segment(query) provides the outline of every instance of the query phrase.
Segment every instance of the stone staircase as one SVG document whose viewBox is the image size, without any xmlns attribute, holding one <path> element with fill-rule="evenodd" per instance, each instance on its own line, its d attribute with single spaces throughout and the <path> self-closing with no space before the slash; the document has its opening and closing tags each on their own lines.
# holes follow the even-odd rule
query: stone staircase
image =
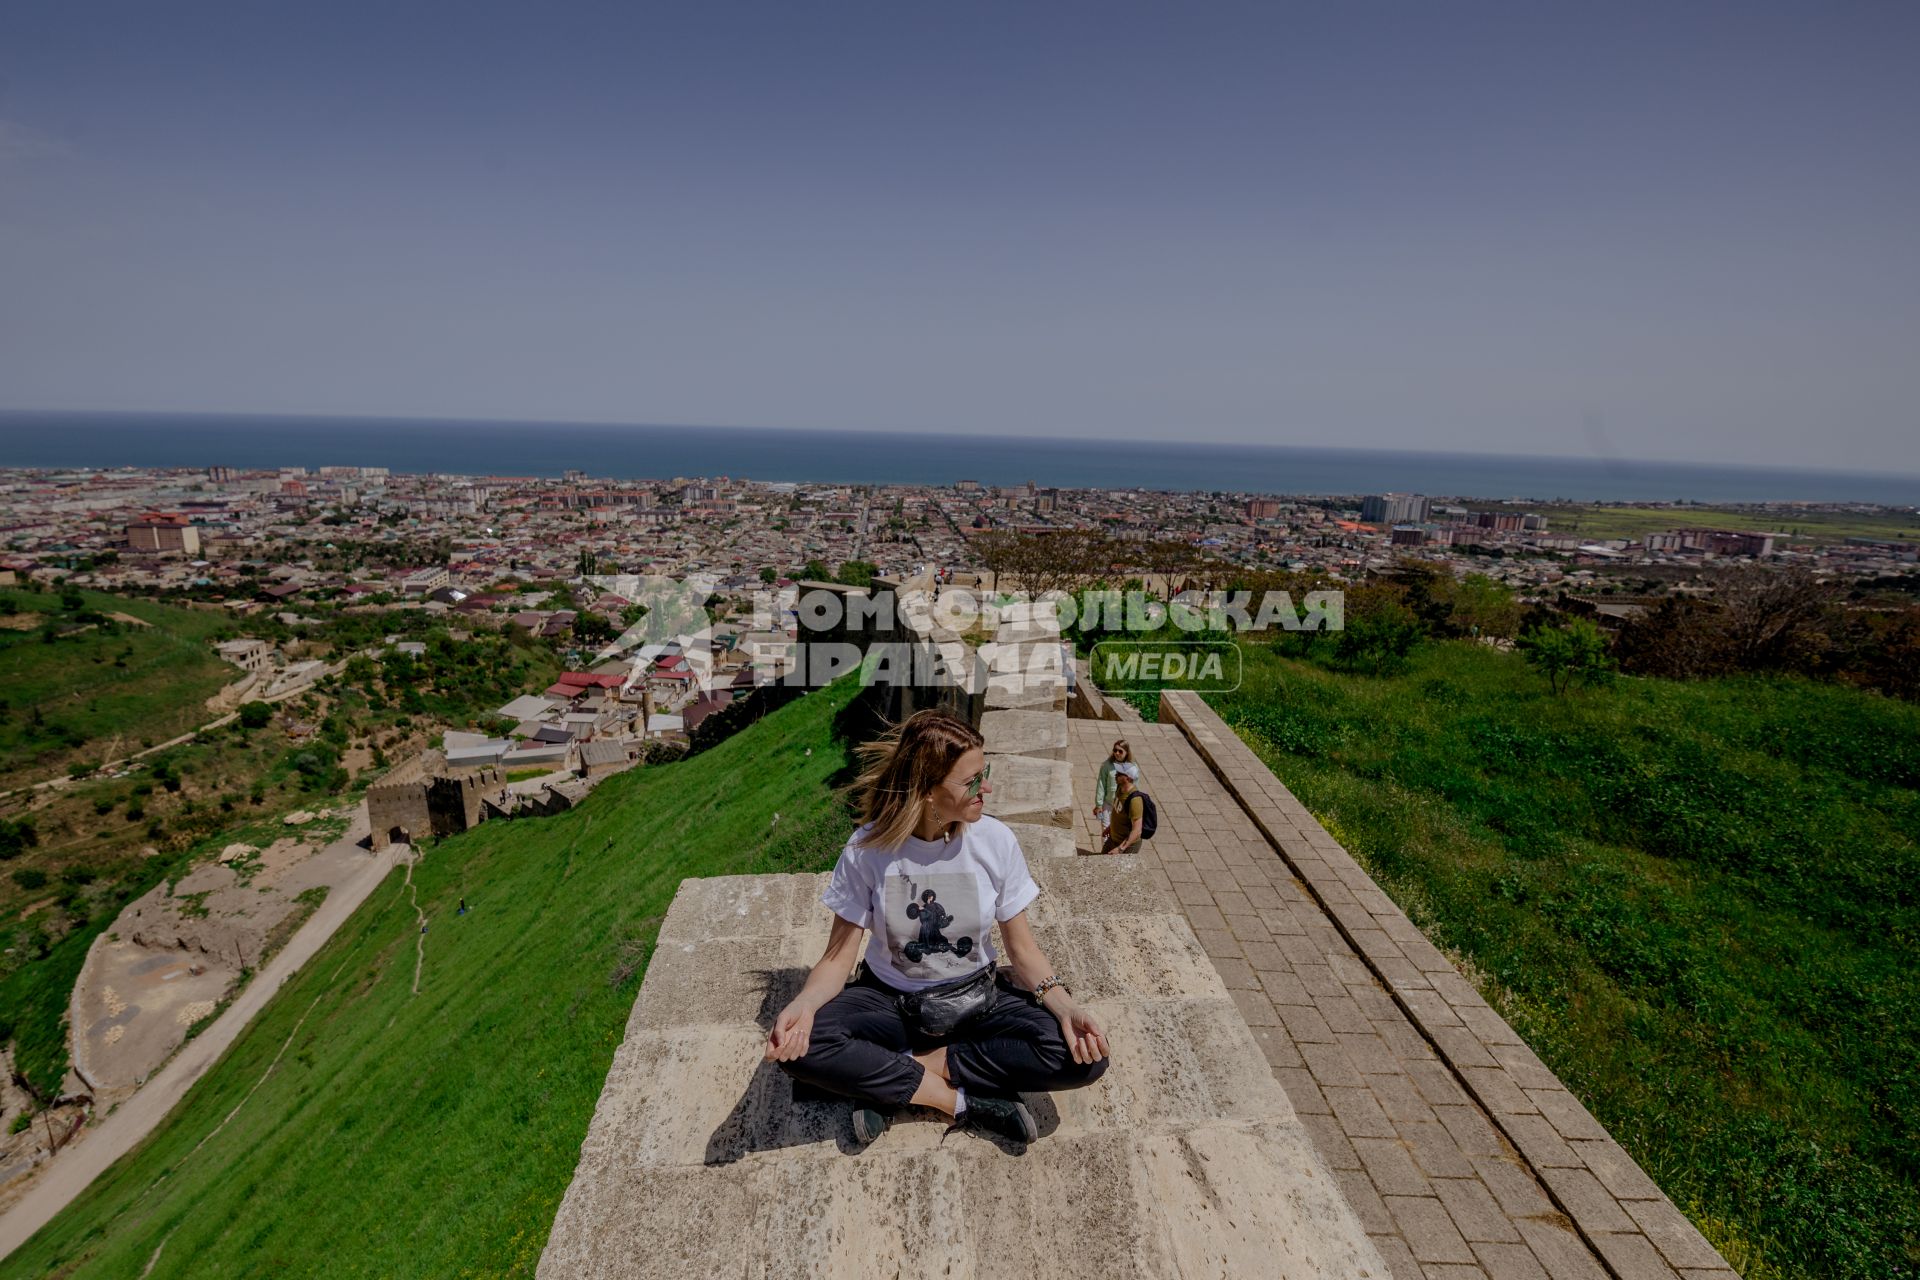
<svg viewBox="0 0 1920 1280">
<path fill-rule="evenodd" d="M 852 1145 L 846 1103 L 795 1099 L 789 1078 L 761 1060 L 769 1026 L 824 948 L 829 918 L 818 902 L 825 876 L 740 877 L 684 881 L 670 911 L 537 1272 L 542 1278 L 727 1276 L 1204 1277 L 1271 1275 L 1329 1280 L 1387 1280 L 1387 1266 L 1271 1070 L 1261 1047 L 1181 911 L 1139 859 L 1076 860 L 1066 704 L 1057 630 L 1048 616 L 1003 622 L 992 657 L 1020 667 L 994 673 L 982 726 L 994 772 L 991 811 L 1016 829 L 1043 894 L 1029 911 L 1037 937 L 1111 1033 L 1115 1060 L 1093 1088 L 1029 1099 L 1043 1137 L 1025 1149 L 946 1129 L 939 1117 L 897 1123 L 864 1151 Z"/>
<path fill-rule="evenodd" d="M 1071 724 L 1057 627 L 1046 609 L 1004 619 L 991 645 L 982 730 L 993 771 L 988 811 L 1015 829 L 1043 892 L 1029 912 L 1042 945 L 1111 1032 L 1113 1066 L 1093 1088 L 1030 1100 L 1043 1137 L 1026 1150 L 944 1130 L 938 1120 L 898 1123 L 866 1150 L 853 1147 L 845 1103 L 795 1099 L 787 1076 L 760 1060 L 768 1028 L 826 945 L 820 875 L 686 880 L 672 906 L 538 1270 L 541 1277 L 817 1276 L 1314 1277 L 1365 1280 L 1730 1280 L 1735 1274 L 1643 1172 L 1197 696 L 1166 694 L 1157 725 L 1079 679 Z M 1117 734 L 1133 742 L 1161 811 L 1160 834 L 1137 856 L 1075 859 L 1099 845 L 1088 814 L 1093 769 Z"/>
</svg>

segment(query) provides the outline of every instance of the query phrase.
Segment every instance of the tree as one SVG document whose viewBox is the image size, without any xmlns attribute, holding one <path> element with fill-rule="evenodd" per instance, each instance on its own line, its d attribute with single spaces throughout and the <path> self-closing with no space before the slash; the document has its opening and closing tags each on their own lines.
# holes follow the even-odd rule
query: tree
<svg viewBox="0 0 1920 1280">
<path fill-rule="evenodd" d="M 772 566 L 764 567 L 760 571 L 760 579 L 763 584 L 773 584 L 777 579 L 778 573 Z"/>
<path fill-rule="evenodd" d="M 1604 683 L 1611 677 L 1615 664 L 1607 649 L 1607 639 L 1594 624 L 1586 619 L 1576 619 L 1562 627 L 1538 627 L 1521 635 L 1515 646 L 1532 666 L 1547 675 L 1552 691 L 1558 696 L 1576 680 L 1588 686 Z"/>
<path fill-rule="evenodd" d="M 1404 604 L 1428 635 L 1446 637 L 1461 634 L 1462 630 L 1454 621 L 1454 581 L 1432 563 L 1403 557 L 1386 576 L 1401 588 Z"/>
<path fill-rule="evenodd" d="M 1469 636 L 1509 638 L 1515 634 L 1521 611 L 1513 592 L 1506 586 L 1483 574 L 1468 575 L 1453 585 L 1449 594 L 1452 624 Z"/>
<path fill-rule="evenodd" d="M 840 567 L 837 580 L 842 583 L 861 588 L 870 588 L 877 573 L 877 566 L 869 561 L 852 560 L 843 563 Z"/>
<path fill-rule="evenodd" d="M 972 539 L 972 551 L 981 566 L 992 574 L 996 591 L 1021 590 L 1036 598 L 1053 591 L 1079 591 L 1102 577 L 1121 553 L 1105 534 L 1080 530 L 1063 530 L 1025 535 L 1002 530 L 984 533 Z"/>
<path fill-rule="evenodd" d="M 1835 588 L 1801 567 L 1785 570 L 1759 567 L 1734 571 L 1717 584 L 1713 597 L 1722 609 L 1730 660 L 1737 670 L 1787 669 L 1813 669 L 1829 647 L 1828 618 L 1835 599 Z"/>
<path fill-rule="evenodd" d="M 1394 673 L 1404 667 L 1407 658 L 1425 633 L 1414 613 L 1398 600 L 1386 599 L 1355 616 L 1347 616 L 1343 630 L 1335 634 L 1334 649 L 1336 661 L 1342 666 L 1380 676 Z"/>
<path fill-rule="evenodd" d="M 573 636 L 583 644 L 600 644 L 614 639 L 618 633 L 613 624 L 601 615 L 591 612 L 583 612 L 576 615 L 572 625 Z"/>
</svg>

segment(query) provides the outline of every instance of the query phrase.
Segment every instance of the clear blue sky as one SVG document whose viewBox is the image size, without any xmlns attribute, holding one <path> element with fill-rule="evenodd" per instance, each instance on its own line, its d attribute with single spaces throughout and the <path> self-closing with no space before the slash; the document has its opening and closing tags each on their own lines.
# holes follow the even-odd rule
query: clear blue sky
<svg viewBox="0 0 1920 1280">
<path fill-rule="evenodd" d="M 1381 4 L 1072 3 L 531 5 L 14 3 L 0 9 L 0 407 L 344 413 L 944 430 L 1549 453 L 1920 471 L 1920 7 L 1911 3 Z"/>
</svg>

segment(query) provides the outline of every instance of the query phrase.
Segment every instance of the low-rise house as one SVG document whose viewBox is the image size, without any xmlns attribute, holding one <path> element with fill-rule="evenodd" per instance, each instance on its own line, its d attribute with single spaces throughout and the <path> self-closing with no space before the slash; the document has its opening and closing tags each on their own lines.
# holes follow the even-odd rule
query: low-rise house
<svg viewBox="0 0 1920 1280">
<path fill-rule="evenodd" d="M 686 731 L 691 734 L 710 716 L 724 709 L 732 703 L 735 695 L 729 690 L 724 689 L 700 695 L 682 708 L 681 714 Z"/>
<path fill-rule="evenodd" d="M 255 638 L 245 638 L 221 642 L 214 646 L 220 657 L 249 672 L 257 672 L 271 665 L 276 651 L 270 642 Z"/>
<path fill-rule="evenodd" d="M 606 739 L 583 744 L 580 750 L 580 771 L 583 778 L 593 780 L 629 769 L 639 762 L 640 743 L 630 739 Z"/>
<path fill-rule="evenodd" d="M 603 717 L 599 713 L 589 712 L 576 712 L 563 715 L 561 725 L 572 734 L 577 741 L 591 739 L 602 726 Z"/>
<path fill-rule="evenodd" d="M 455 747 L 449 746 L 445 753 L 449 770 L 467 769 L 499 765 L 512 746 L 512 741 L 503 739 L 492 739 L 470 746 Z"/>
<path fill-rule="evenodd" d="M 554 699 L 537 695 L 522 695 L 495 711 L 495 716 L 518 721 L 539 720 L 555 711 L 562 704 Z"/>
<path fill-rule="evenodd" d="M 444 566 L 431 566 L 410 571 L 403 575 L 399 581 L 399 589 L 410 594 L 426 594 L 451 585 L 451 575 Z"/>
<path fill-rule="evenodd" d="M 572 753 L 568 744 L 528 742 L 518 745 L 503 758 L 501 767 L 511 772 L 531 767 L 542 767 L 557 769 L 566 767 Z"/>
</svg>

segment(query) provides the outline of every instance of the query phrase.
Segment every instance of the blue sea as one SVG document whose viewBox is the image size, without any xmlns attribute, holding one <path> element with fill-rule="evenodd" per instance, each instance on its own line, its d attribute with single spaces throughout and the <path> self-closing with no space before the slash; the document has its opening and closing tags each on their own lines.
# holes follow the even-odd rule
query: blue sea
<svg viewBox="0 0 1920 1280">
<path fill-rule="evenodd" d="M 1532 500 L 1753 502 L 1787 500 L 1920 504 L 1920 476 L 1541 457 L 1204 444 L 1112 443 L 1028 437 L 786 429 L 227 415 L 171 415 L 0 411 L 0 466 L 51 468 L 372 465 L 400 473 L 559 476 L 568 469 L 615 480 L 726 476 L 764 481 L 949 484 L 964 479 L 988 484 L 1300 495 L 1344 495 L 1403 490 L 1441 497 Z"/>
</svg>

